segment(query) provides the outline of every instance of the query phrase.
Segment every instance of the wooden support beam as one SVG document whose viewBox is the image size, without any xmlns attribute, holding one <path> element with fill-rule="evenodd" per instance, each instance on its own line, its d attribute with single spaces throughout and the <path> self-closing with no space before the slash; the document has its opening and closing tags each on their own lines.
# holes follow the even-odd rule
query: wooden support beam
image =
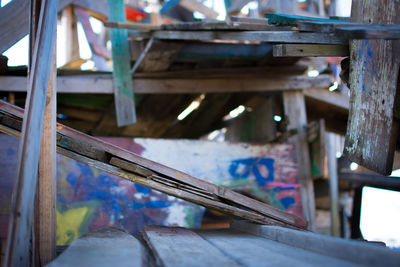
<svg viewBox="0 0 400 267">
<path fill-rule="evenodd" d="M 56 117 L 57 113 L 56 96 L 57 92 L 56 87 L 56 45 L 54 44 L 52 56 L 52 62 L 47 91 L 45 112 L 43 124 L 43 130 L 40 151 L 38 178 L 37 202 L 35 206 L 35 233 L 36 249 L 39 255 L 39 261 L 41 266 L 46 265 L 56 257 L 56 131 Z"/>
<path fill-rule="evenodd" d="M 33 52 L 33 58 L 31 62 L 28 90 L 26 105 L 26 112 L 24 116 L 18 159 L 17 177 L 14 189 L 8 234 L 8 239 L 5 262 L 5 266 L 29 266 L 29 247 L 32 228 L 34 201 L 36 187 L 41 139 L 42 135 L 43 120 L 46 101 L 46 95 L 51 65 L 51 59 L 55 37 L 58 1 L 43 0 L 41 5 L 36 37 Z"/>
<path fill-rule="evenodd" d="M 101 56 L 107 59 L 111 59 L 111 54 L 105 47 L 100 44 L 93 30 L 89 20 L 89 13 L 85 10 L 81 8 L 75 6 L 74 10 L 79 22 L 81 23 L 83 28 L 90 47 L 92 52 L 93 53 L 97 55 Z"/>
<path fill-rule="evenodd" d="M 63 13 L 63 17 L 62 21 L 66 30 L 65 40 L 66 42 L 66 63 L 70 63 L 79 59 L 80 59 L 79 51 L 79 47 L 77 27 L 77 19 L 73 8 L 71 5 L 67 7 L 66 8 Z"/>
<path fill-rule="evenodd" d="M 276 57 L 342 57 L 349 56 L 349 50 L 348 46 L 344 45 L 325 45 L 303 44 L 281 44 L 273 46 L 273 56 Z"/>
<path fill-rule="evenodd" d="M 294 142 L 296 146 L 297 156 L 299 167 L 299 179 L 301 186 L 300 188 L 303 212 L 303 216 L 308 223 L 308 226 L 311 231 L 316 231 L 315 216 L 315 204 L 313 184 L 311 170 L 311 165 L 307 137 L 307 129 L 306 131 L 307 121 L 306 110 L 304 96 L 301 92 L 284 92 L 283 94 L 284 114 L 288 121 L 287 128 L 290 129 L 297 129 L 297 135 L 293 137 L 292 142 Z"/>
<path fill-rule="evenodd" d="M 132 89 L 132 79 L 130 69 L 130 58 L 128 38 L 126 29 L 118 29 L 112 28 L 110 31 L 110 37 L 112 45 L 113 71 L 114 92 L 114 96 L 117 120 L 117 123 L 119 127 L 128 125 L 136 122 L 136 116 L 134 96 Z M 123 0 L 108 0 L 109 16 L 109 20 L 113 22 L 125 22 L 126 20 Z"/>
<path fill-rule="evenodd" d="M 216 31 L 156 31 L 152 33 L 138 32 L 129 31 L 129 37 L 134 38 L 142 38 L 146 39 L 152 37 L 160 39 L 192 40 L 205 41 L 223 40 L 230 41 L 234 40 L 241 41 L 275 42 L 276 43 L 297 43 L 328 44 L 336 44 L 347 45 L 348 40 L 330 33 L 316 33 L 308 32 L 286 31 L 223 31 L 220 30 Z"/>
<path fill-rule="evenodd" d="M 350 98 L 346 95 L 339 93 L 335 92 L 331 92 L 326 89 L 320 88 L 314 88 L 312 89 L 308 89 L 303 91 L 304 94 L 306 98 L 309 98 L 335 107 L 342 110 L 346 111 L 348 110 L 350 105 L 349 102 Z"/>
<path fill-rule="evenodd" d="M 339 172 L 339 179 L 341 180 L 350 182 L 355 187 L 359 187 L 368 186 L 397 191 L 400 191 L 400 177 L 389 177 L 371 173 L 346 172 Z"/>
<path fill-rule="evenodd" d="M 14 0 L 4 7 L 0 9 L 0 25 L 2 25 L 0 31 L 0 54 L 1 54 L 13 45 L 27 34 L 29 30 L 29 1 L 25 0 Z"/>
<path fill-rule="evenodd" d="M 138 94 L 157 93 L 202 93 L 235 92 L 273 92 L 297 90 L 301 90 L 305 88 L 327 88 L 331 83 L 331 75 L 320 75 L 314 78 L 303 75 L 285 76 L 280 76 L 271 77 L 264 74 L 264 77 L 247 75 L 241 76 L 240 74 L 221 77 L 213 77 L 199 76 L 193 77 L 187 76 L 187 79 L 164 76 L 150 75 L 146 78 L 146 74 L 136 74 L 133 79 L 134 82 L 132 86 L 134 92 Z M 82 93 L 113 94 L 113 83 L 111 75 L 75 75 L 71 76 L 57 76 L 57 87 L 59 93 Z M 22 77 L 0 76 L 0 91 L 9 92 L 26 92 L 26 78 Z M 328 96 L 326 101 L 335 105 L 341 106 L 345 108 L 346 102 L 342 103 L 340 99 L 347 99 L 338 94 L 320 90 L 305 89 L 313 91 L 306 96 L 317 98 L 321 95 L 323 97 Z"/>
<path fill-rule="evenodd" d="M 331 236 L 340 236 L 339 210 L 339 197 L 338 174 L 336 153 L 336 135 L 332 133 L 327 133 L 327 138 L 328 142 L 327 147 L 328 166 L 329 178 L 330 206 Z"/>
<path fill-rule="evenodd" d="M 1 54 L 29 33 L 29 0 L 14 0 L 1 9 L 0 7 L 0 25 L 2 25 L 0 28 L 0 54 Z M 58 10 L 61 10 L 74 1 L 75 0 L 59 0 Z"/>
<path fill-rule="evenodd" d="M 132 74 L 138 71 L 143 72 L 155 72 L 166 71 L 173 62 L 178 55 L 181 50 L 184 46 L 184 43 L 180 42 L 164 42 L 151 38 L 146 45 L 146 46 L 142 53 L 135 63 L 134 67 L 132 69 Z"/>
<path fill-rule="evenodd" d="M 85 10 L 75 6 L 74 10 L 79 22 L 80 22 L 85 33 L 86 38 L 92 52 L 92 58 L 95 64 L 97 70 L 102 71 L 109 71 L 106 60 L 111 58 L 111 53 L 104 46 L 100 44 L 96 35 L 93 31 L 92 27 L 89 20 L 89 13 Z"/>
<path fill-rule="evenodd" d="M 392 171 L 394 154 L 399 127 L 399 122 L 394 117 L 395 98 L 398 93 L 398 81 L 400 62 L 398 55 L 400 51 L 400 47 L 397 42 L 385 40 L 352 40 L 350 48 L 351 52 L 350 71 L 350 86 L 351 92 L 349 117 L 345 142 L 344 155 L 351 160 L 365 167 L 388 176 Z M 400 6 L 393 0 L 372 0 L 364 3 L 360 1 L 353 1 L 352 10 L 352 21 L 358 22 L 400 24 Z"/>
</svg>

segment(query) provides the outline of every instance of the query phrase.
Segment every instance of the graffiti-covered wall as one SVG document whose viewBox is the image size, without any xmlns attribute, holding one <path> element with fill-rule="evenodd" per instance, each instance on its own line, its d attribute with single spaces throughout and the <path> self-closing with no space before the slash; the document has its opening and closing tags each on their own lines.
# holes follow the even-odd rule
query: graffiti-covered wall
<svg viewBox="0 0 400 267">
<path fill-rule="evenodd" d="M 90 231 L 106 226 L 114 226 L 125 229 L 135 235 L 145 225 L 152 224 L 191 227 L 199 227 L 204 212 L 204 208 L 108 174 L 58 154 L 57 159 L 57 244 L 61 245 L 68 244 L 78 237 Z M 294 214 L 301 216 L 301 206 L 294 147 L 292 144 L 262 145 L 219 143 L 206 141 L 117 138 L 102 138 L 102 139 L 153 160 L 185 172 L 191 175 L 252 196 Z M 0 236 L 3 242 L 7 236 L 8 216 L 17 157 L 18 139 L 10 136 L 0 134 Z"/>
</svg>

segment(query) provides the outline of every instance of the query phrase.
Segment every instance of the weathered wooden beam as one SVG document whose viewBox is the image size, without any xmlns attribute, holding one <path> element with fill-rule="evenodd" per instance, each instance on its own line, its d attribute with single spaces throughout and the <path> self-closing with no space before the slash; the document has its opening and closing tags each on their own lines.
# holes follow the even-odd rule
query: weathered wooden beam
<svg viewBox="0 0 400 267">
<path fill-rule="evenodd" d="M 350 83 L 351 95 L 349 117 L 345 142 L 344 155 L 354 162 L 384 175 L 388 175 L 392 172 L 393 159 L 399 127 L 399 123 L 394 117 L 395 100 L 398 90 L 398 81 L 400 62 L 399 54 L 400 48 L 396 41 L 380 40 L 351 40 Z M 364 2 L 360 1 L 353 1 L 352 10 L 352 21 L 359 22 L 399 24 L 400 5 L 395 1 L 389 0 L 382 1 L 373 0 Z"/>
<path fill-rule="evenodd" d="M 297 129 L 297 135 L 293 137 L 292 142 L 294 142 L 296 146 L 297 156 L 299 167 L 299 179 L 301 186 L 300 188 L 303 212 L 303 216 L 308 223 L 308 226 L 311 231 L 316 231 L 315 212 L 315 206 L 314 191 L 311 170 L 310 154 L 308 146 L 306 126 L 307 126 L 307 119 L 304 95 L 300 92 L 283 92 L 283 103 L 285 116 L 288 120 L 287 129 Z"/>
<path fill-rule="evenodd" d="M 231 266 L 235 267 L 240 265 L 213 245 L 191 230 L 182 228 L 172 228 L 157 226 L 147 226 L 143 232 L 143 237 L 146 243 L 154 257 L 158 266 L 163 266 L 167 267 L 178 266 L 182 267 L 187 266 Z"/>
<path fill-rule="evenodd" d="M 343 171 L 339 173 L 339 179 L 345 181 L 352 183 L 355 187 L 359 187 L 368 186 L 397 191 L 400 191 L 400 177 L 388 177 L 372 173 L 365 173 L 349 172 L 345 172 Z"/>
<path fill-rule="evenodd" d="M 0 54 L 1 54 L 29 33 L 29 0 L 14 0 L 1 9 L 0 7 L 0 25 L 2 25 L 0 28 Z M 73 2 L 75 0 L 59 0 L 58 10 L 61 10 Z"/>
<path fill-rule="evenodd" d="M 117 123 L 119 127 L 128 125 L 136 122 L 136 116 L 134 96 L 132 89 L 132 79 L 130 71 L 130 58 L 128 38 L 126 29 L 120 29 L 110 28 L 110 38 L 112 45 L 113 71 L 114 92 L 114 96 L 117 120 Z M 126 22 L 124 7 L 124 4 L 122 0 L 108 0 L 109 16 L 109 20 L 113 22 Z"/>
<path fill-rule="evenodd" d="M 340 236 L 339 209 L 339 192 L 338 177 L 338 173 L 336 153 L 336 135 L 332 133 L 327 133 L 327 153 L 328 160 L 329 184 L 330 209 L 331 234 L 333 236 Z"/>
<path fill-rule="evenodd" d="M 348 110 L 350 105 L 349 102 L 350 98 L 346 95 L 339 93 L 335 92 L 331 92 L 326 89 L 325 89 L 311 88 L 313 89 L 308 89 L 303 91 L 304 94 L 306 98 L 308 98 L 333 106 L 342 110 Z"/>
<path fill-rule="evenodd" d="M 234 40 L 241 41 L 275 42 L 276 43 L 296 43 L 329 44 L 336 44 L 347 45 L 348 40 L 336 35 L 332 33 L 315 33 L 309 32 L 287 31 L 220 31 L 156 31 L 152 33 L 137 32 L 129 31 L 129 37 L 136 38 L 142 38 L 146 39 L 152 37 L 160 39 L 192 40 L 203 41 L 225 40 L 230 41 Z"/>
<path fill-rule="evenodd" d="M 56 257 L 56 130 L 56 116 L 57 112 L 56 97 L 56 49 L 54 45 L 52 57 L 52 65 L 48 83 L 47 98 L 43 124 L 42 143 L 41 141 L 39 164 L 38 177 L 37 202 L 35 208 L 36 219 L 35 224 L 36 248 L 38 252 L 40 265 L 44 266 Z"/>
<path fill-rule="evenodd" d="M 305 88 L 327 88 L 331 83 L 331 75 L 320 75 L 314 78 L 311 78 L 304 75 L 284 76 L 280 76 L 270 77 L 268 74 L 263 77 L 257 76 L 246 75 L 241 78 L 239 74 L 222 77 L 212 77 L 208 78 L 203 76 L 189 77 L 183 79 L 149 75 L 149 78 L 133 78 L 134 82 L 132 86 L 134 92 L 138 94 L 156 93 L 206 93 L 229 92 L 272 92 L 296 90 L 302 90 Z M 57 76 L 57 87 L 59 93 L 86 93 L 109 94 L 113 93 L 113 85 L 111 75 L 76 75 L 72 76 Z M 11 92 L 26 92 L 26 78 L 13 76 L 0 76 L 0 91 Z M 345 97 L 336 97 L 332 92 L 332 97 L 326 100 L 339 105 L 346 105 L 346 103 L 341 104 L 340 100 Z M 329 96 L 329 92 L 325 93 L 314 90 L 309 95 L 312 97 L 322 97 Z M 312 89 L 306 89 L 305 91 Z"/>
<path fill-rule="evenodd" d="M 127 29 L 142 30 L 148 30 L 146 31 L 155 30 L 160 30 L 162 26 L 158 25 L 145 23 L 138 23 L 118 22 L 113 22 L 107 21 L 103 23 L 106 27 L 115 28 Z"/>
<path fill-rule="evenodd" d="M 40 146 L 42 134 L 43 120 L 46 101 L 46 95 L 51 65 L 51 60 L 56 29 L 57 9 L 58 1 L 43 0 L 42 2 L 33 52 L 33 58 L 31 62 L 26 109 L 23 122 L 21 139 L 18 157 L 18 163 L 17 176 L 12 201 L 12 205 L 8 235 L 8 239 L 5 262 L 5 266 L 29 266 L 29 247 L 32 228 L 34 201 L 37 180 Z"/>
<path fill-rule="evenodd" d="M 349 55 L 349 50 L 348 46 L 344 45 L 326 45 L 304 44 L 281 44 L 273 46 L 273 56 L 276 57 L 343 57 Z"/>
<path fill-rule="evenodd" d="M 107 227 L 87 234 L 75 240 L 57 259 L 46 266 L 50 267 L 69 266 L 111 266 L 115 267 L 132 266 L 141 266 L 144 262 L 144 249 L 140 241 L 125 231 L 112 227 Z"/>
</svg>

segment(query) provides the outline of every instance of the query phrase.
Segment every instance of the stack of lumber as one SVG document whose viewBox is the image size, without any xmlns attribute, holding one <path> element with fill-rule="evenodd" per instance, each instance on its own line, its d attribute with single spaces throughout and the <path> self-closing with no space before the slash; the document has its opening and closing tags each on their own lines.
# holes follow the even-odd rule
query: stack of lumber
<svg viewBox="0 0 400 267">
<path fill-rule="evenodd" d="M 378 265 L 391 266 L 396 266 L 400 260 L 400 253 L 378 245 L 369 244 L 366 242 L 350 241 L 274 226 L 262 226 L 240 221 L 233 223 L 230 229 L 189 229 L 168 227 L 150 226 L 144 229 L 140 237 L 142 243 L 128 234 L 120 230 L 107 228 L 87 235 L 78 239 L 55 260 L 48 265 L 52 267 L 80 265 L 91 266 L 151 266 L 374 266 Z"/>
</svg>

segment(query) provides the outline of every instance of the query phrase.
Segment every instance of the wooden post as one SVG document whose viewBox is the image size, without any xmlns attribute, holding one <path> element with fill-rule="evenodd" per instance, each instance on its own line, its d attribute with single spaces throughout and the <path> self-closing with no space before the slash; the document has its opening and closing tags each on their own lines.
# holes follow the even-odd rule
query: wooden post
<svg viewBox="0 0 400 267">
<path fill-rule="evenodd" d="M 399 56 L 400 48 L 399 41 L 381 40 L 352 40 L 350 44 L 350 87 L 351 91 L 349 115 L 345 144 L 344 155 L 354 162 L 387 176 L 391 173 L 399 126 L 399 122 L 394 117 L 395 100 L 398 83 L 400 60 Z M 396 24 L 400 24 L 400 6 L 399 1 L 389 0 L 353 0 L 351 20 L 354 22 Z"/>
<path fill-rule="evenodd" d="M 331 236 L 340 236 L 339 214 L 339 210 L 338 199 L 339 198 L 338 191 L 338 172 L 337 168 L 336 147 L 336 138 L 335 134 L 331 133 L 327 133 L 328 145 L 327 153 L 328 159 L 329 184 L 330 190 L 330 203 L 331 225 Z"/>
<path fill-rule="evenodd" d="M 301 186 L 301 194 L 303 217 L 308 223 L 308 228 L 312 231 L 316 231 L 315 218 L 315 204 L 314 193 L 309 150 L 307 138 L 307 129 L 306 131 L 307 122 L 305 102 L 303 93 L 298 91 L 292 91 L 290 92 L 284 92 L 283 94 L 284 110 L 285 116 L 288 120 L 288 129 L 297 129 L 298 133 L 292 140 L 296 146 L 299 169 L 299 178 Z"/>
<path fill-rule="evenodd" d="M 52 56 L 52 65 L 49 78 L 46 103 L 40 152 L 37 192 L 37 196 L 35 206 L 35 239 L 36 250 L 39 255 L 39 266 L 44 266 L 56 257 L 56 252 L 56 130 L 56 72 L 56 45 L 54 44 Z"/>
<path fill-rule="evenodd" d="M 23 120 L 22 133 L 18 155 L 18 165 L 16 181 L 13 194 L 7 243 L 5 262 L 4 266 L 29 266 L 29 247 L 32 228 L 33 214 L 38 168 L 40 148 L 47 89 L 51 64 L 51 60 L 55 33 L 56 29 L 57 9 L 58 1 L 43 0 L 40 7 L 39 18 L 32 58 L 30 66 L 27 101 Z"/>
<path fill-rule="evenodd" d="M 67 63 L 71 62 L 80 58 L 79 53 L 79 44 L 78 40 L 77 23 L 77 19 L 73 9 L 72 5 L 66 7 L 63 13 L 64 18 L 63 19 L 66 29 L 66 33 L 65 37 L 66 43 L 66 63 Z"/>
<path fill-rule="evenodd" d="M 132 79 L 130 69 L 130 59 L 128 37 L 127 29 L 110 28 L 110 37 L 112 45 L 113 71 L 114 93 L 115 105 L 117 117 L 117 122 L 118 126 L 123 126 L 135 123 L 136 121 L 136 115 L 134 97 L 132 86 Z M 109 17 L 109 21 L 114 22 L 126 22 L 123 0 L 108 0 Z"/>
</svg>

